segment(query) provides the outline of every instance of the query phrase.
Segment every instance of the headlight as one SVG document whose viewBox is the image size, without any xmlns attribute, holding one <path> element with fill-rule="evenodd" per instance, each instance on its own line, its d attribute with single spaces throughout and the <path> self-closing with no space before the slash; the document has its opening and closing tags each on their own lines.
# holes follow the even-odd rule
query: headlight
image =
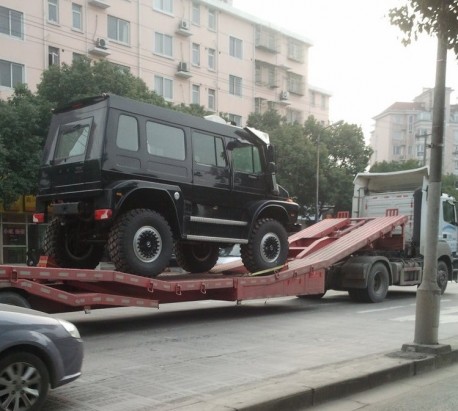
<svg viewBox="0 0 458 411">
<path fill-rule="evenodd" d="M 79 339 L 81 338 L 80 334 L 78 330 L 75 325 L 69 322 L 64 320 L 58 319 L 58 321 L 72 337 Z"/>
</svg>

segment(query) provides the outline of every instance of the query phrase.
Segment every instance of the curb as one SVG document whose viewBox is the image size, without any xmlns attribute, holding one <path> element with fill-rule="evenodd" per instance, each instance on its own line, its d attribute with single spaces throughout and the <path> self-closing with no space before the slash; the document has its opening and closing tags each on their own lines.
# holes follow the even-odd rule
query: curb
<svg viewBox="0 0 458 411">
<path fill-rule="evenodd" d="M 259 411 L 300 410 L 370 389 L 388 383 L 426 373 L 458 362 L 458 341 L 455 337 L 450 345 L 420 347 L 420 350 L 414 350 L 413 345 L 404 345 L 402 351 L 398 351 L 368 356 L 307 370 L 303 370 L 283 376 L 272 378 L 265 382 L 239 387 L 190 402 L 173 409 L 187 411 Z"/>
</svg>

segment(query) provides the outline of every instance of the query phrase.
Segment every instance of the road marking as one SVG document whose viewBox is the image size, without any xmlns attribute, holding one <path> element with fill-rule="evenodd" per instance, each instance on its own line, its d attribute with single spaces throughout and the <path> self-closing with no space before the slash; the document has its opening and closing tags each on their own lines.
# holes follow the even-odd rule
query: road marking
<svg viewBox="0 0 458 411">
<path fill-rule="evenodd" d="M 458 307 L 455 306 L 450 308 L 441 310 L 440 313 L 440 324 L 457 323 L 458 323 Z M 404 316 L 391 319 L 392 321 L 405 322 L 410 322 L 415 321 L 415 315 L 407 315 L 409 316 Z"/>
<path fill-rule="evenodd" d="M 392 310 L 395 309 L 404 308 L 407 306 L 392 306 L 394 307 L 389 307 L 377 309 L 373 309 L 369 310 L 358 311 L 357 314 L 362 314 L 375 312 L 379 312 Z"/>
</svg>

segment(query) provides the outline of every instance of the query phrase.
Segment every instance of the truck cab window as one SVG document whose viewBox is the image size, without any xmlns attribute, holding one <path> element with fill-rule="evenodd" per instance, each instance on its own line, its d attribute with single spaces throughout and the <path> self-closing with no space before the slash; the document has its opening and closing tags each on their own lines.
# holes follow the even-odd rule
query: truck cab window
<svg viewBox="0 0 458 411">
<path fill-rule="evenodd" d="M 211 166 L 226 167 L 227 163 L 222 139 L 220 138 L 198 132 L 193 132 L 192 137 L 194 161 L 197 163 Z"/>
<path fill-rule="evenodd" d="M 247 173 L 254 173 L 258 174 L 262 172 L 259 150 L 254 146 L 247 146 L 243 147 L 238 147 L 233 150 L 233 154 L 234 170 L 237 171 Z"/>
<path fill-rule="evenodd" d="M 443 203 L 443 211 L 444 221 L 448 223 L 456 225 L 456 223 L 455 204 L 447 201 L 446 201 L 444 202 Z"/>
</svg>

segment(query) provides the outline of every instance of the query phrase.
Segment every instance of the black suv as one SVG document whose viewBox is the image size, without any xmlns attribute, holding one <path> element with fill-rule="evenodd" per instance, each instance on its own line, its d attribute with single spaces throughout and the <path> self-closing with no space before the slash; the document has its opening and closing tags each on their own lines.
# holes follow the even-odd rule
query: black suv
<svg viewBox="0 0 458 411">
<path fill-rule="evenodd" d="M 95 268 L 106 250 L 117 270 L 145 276 L 155 276 L 163 271 L 174 252 L 179 266 L 190 272 L 206 272 L 216 264 L 220 247 L 241 243 L 242 262 L 250 272 L 272 268 L 284 264 L 288 253 L 287 231 L 295 231 L 299 205 L 288 200 L 288 193 L 275 182 L 274 153 L 267 134 L 251 128 L 240 128 L 113 95 L 103 95 L 80 100 L 55 110 L 46 144 L 41 168 L 35 222 L 49 222 L 42 244 L 45 254 L 52 257 L 59 266 L 70 268 Z"/>
</svg>

